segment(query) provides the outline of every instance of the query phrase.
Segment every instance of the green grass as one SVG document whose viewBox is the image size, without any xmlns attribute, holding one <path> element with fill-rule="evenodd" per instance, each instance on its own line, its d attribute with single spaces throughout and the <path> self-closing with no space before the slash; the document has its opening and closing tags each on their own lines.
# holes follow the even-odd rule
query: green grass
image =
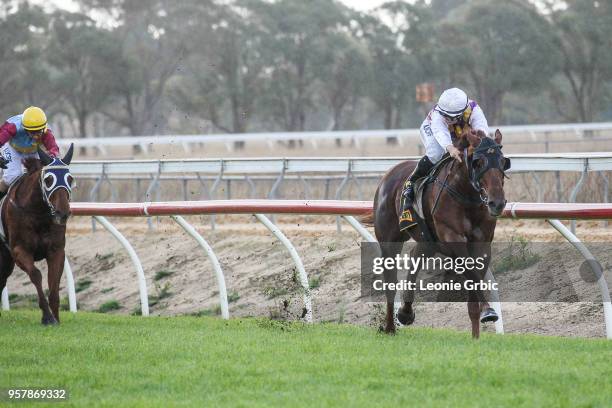
<svg viewBox="0 0 612 408">
<path fill-rule="evenodd" d="M 484 334 L 480 341 L 473 341 L 467 332 L 407 328 L 394 337 L 378 334 L 374 329 L 347 325 L 289 323 L 259 319 L 233 319 L 229 321 L 206 317 L 135 317 L 89 313 L 63 314 L 61 326 L 41 327 L 39 311 L 9 311 L 1 315 L 0 387 L 65 387 L 69 392 L 68 406 L 140 406 L 144 407 L 187 406 L 446 406 L 512 406 L 608 406 L 612 398 L 611 365 L 612 343 L 603 340 Z"/>
</svg>

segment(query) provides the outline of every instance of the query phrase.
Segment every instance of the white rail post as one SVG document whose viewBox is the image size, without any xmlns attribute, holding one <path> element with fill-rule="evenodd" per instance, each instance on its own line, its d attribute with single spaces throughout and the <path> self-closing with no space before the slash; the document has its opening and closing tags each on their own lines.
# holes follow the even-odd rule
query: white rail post
<svg viewBox="0 0 612 408">
<path fill-rule="evenodd" d="M 223 272 L 217 257 L 212 248 L 207 242 L 183 217 L 176 215 L 172 215 L 171 218 L 181 226 L 188 234 L 192 236 L 205 251 L 213 266 L 219 290 L 219 297 L 222 319 L 229 319 L 229 313 L 227 293 L 225 280 Z"/>
<path fill-rule="evenodd" d="M 128 253 L 136 269 L 138 279 L 140 296 L 142 316 L 149 316 L 149 308 L 146 281 L 142 265 L 135 251 L 127 239 L 103 216 L 94 216 L 94 218 L 104 226 L 122 245 Z"/>
<path fill-rule="evenodd" d="M 75 313 L 77 312 L 76 294 L 75 287 L 74 277 L 67 257 L 65 257 L 64 267 L 64 271 L 66 279 L 66 288 L 68 293 L 69 307 L 70 312 Z"/>
<path fill-rule="evenodd" d="M 6 285 L 2 292 L 1 296 L 2 310 L 10 310 L 9 297 L 8 291 L 8 287 Z"/>
<path fill-rule="evenodd" d="M 308 278 L 302 262 L 295 248 L 287 237 L 283 234 L 281 230 L 274 225 L 264 214 L 254 214 L 256 218 L 274 234 L 288 250 L 296 266 L 299 275 L 300 281 L 304 291 L 303 298 L 304 307 L 306 311 L 306 315 L 304 317 L 307 322 L 312 322 L 312 305 L 311 296 Z"/>
<path fill-rule="evenodd" d="M 360 234 L 362 238 L 366 240 L 368 242 L 377 242 L 377 241 L 367 229 L 352 216 L 344 215 L 342 217 Z"/>
<path fill-rule="evenodd" d="M 593 261 L 596 262 L 595 258 L 585 245 L 564 225 L 559 220 L 549 219 L 546 221 L 551 225 L 565 237 L 582 255 L 587 261 Z M 601 292 L 604 311 L 604 319 L 606 330 L 607 339 L 612 339 L 612 305 L 609 291 L 604 274 L 599 271 L 601 274 L 597 282 L 599 284 Z"/>
</svg>

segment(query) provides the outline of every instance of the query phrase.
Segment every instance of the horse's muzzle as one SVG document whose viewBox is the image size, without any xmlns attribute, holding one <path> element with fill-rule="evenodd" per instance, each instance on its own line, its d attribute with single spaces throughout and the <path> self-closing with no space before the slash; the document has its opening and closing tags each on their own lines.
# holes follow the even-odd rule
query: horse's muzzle
<svg viewBox="0 0 612 408">
<path fill-rule="evenodd" d="M 52 219 L 54 224 L 63 226 L 66 225 L 68 220 L 71 215 L 71 212 L 65 213 L 56 212 L 53 216 Z"/>
<path fill-rule="evenodd" d="M 506 204 L 506 200 L 489 200 L 487 204 L 488 204 L 489 213 L 493 216 L 498 217 L 501 215 L 504 209 Z"/>
</svg>

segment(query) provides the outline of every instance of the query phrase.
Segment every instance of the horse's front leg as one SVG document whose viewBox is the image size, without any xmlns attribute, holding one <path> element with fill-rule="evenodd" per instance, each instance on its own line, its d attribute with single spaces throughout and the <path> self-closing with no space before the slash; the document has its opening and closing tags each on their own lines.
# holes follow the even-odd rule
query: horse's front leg
<svg viewBox="0 0 612 408">
<path fill-rule="evenodd" d="M 15 263 L 10 253 L 1 242 L 2 247 L 0 249 L 0 295 L 6 286 L 7 280 L 12 273 Z"/>
<path fill-rule="evenodd" d="M 468 300 L 467 304 L 468 312 L 471 323 L 472 339 L 479 339 L 480 333 L 480 304 L 478 300 L 478 297 L 475 291 L 468 291 Z"/>
<path fill-rule="evenodd" d="M 65 252 L 62 250 L 55 252 L 51 255 L 47 257 L 48 272 L 49 302 L 50 308 L 54 316 L 58 323 L 60 322 L 59 311 L 59 307 L 60 299 L 59 294 L 60 282 L 64 267 L 65 257 Z"/>
<path fill-rule="evenodd" d="M 475 282 L 483 282 L 491 261 L 491 246 L 490 242 L 481 242 L 477 243 L 471 243 L 469 246 L 471 257 L 475 260 L 480 260 L 484 267 L 475 269 L 467 272 L 468 278 L 473 280 Z M 477 290 L 475 294 L 479 303 L 479 309 L 478 309 L 480 321 L 482 323 L 498 321 L 498 316 L 494 309 L 491 307 L 485 294 L 486 291 L 481 290 Z"/>
<path fill-rule="evenodd" d="M 41 323 L 45 325 L 50 324 L 58 324 L 52 313 L 42 288 L 42 273 L 35 267 L 33 257 L 28 251 L 21 247 L 18 246 L 13 249 L 13 256 L 16 264 L 28 274 L 37 291 L 39 306 L 42 312 L 42 316 Z"/>
</svg>

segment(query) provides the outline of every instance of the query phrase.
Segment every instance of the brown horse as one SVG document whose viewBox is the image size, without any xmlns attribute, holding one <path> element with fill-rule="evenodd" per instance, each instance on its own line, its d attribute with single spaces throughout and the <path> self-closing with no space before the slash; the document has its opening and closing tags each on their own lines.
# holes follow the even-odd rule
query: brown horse
<svg viewBox="0 0 612 408">
<path fill-rule="evenodd" d="M 63 159 L 53 158 L 39 150 L 40 160 L 33 158 L 24 159 L 26 174 L 12 184 L 3 202 L 0 211 L 5 238 L 5 242 L 0 244 L 0 292 L 4 289 L 7 279 L 11 274 L 16 264 L 28 274 L 37 291 L 39 306 L 42 311 L 42 324 L 59 324 L 59 293 L 60 279 L 64 268 L 66 223 L 70 215 L 70 199 L 73 180 L 68 168 L 74 152 L 72 144 Z M 48 270 L 49 297 L 47 302 L 42 286 L 42 275 L 33 262 L 46 259 Z"/>
<path fill-rule="evenodd" d="M 464 152 L 464 160 L 460 162 L 453 160 L 446 162 L 438 173 L 433 182 L 426 185 L 423 192 L 423 213 L 429 234 L 424 233 L 417 225 L 400 233 L 398 217 L 403 184 L 413 170 L 415 163 L 408 161 L 398 164 L 385 174 L 377 189 L 372 213 L 364 217 L 363 221 L 374 225 L 382 256 L 393 258 L 400 253 L 404 242 L 412 238 L 417 242 L 411 253 L 412 257 L 433 256 L 436 252 L 453 258 L 464 257 L 482 257 L 486 260 L 484 268 L 464 272 L 465 278 L 475 281 L 482 280 L 490 262 L 490 244 L 493 239 L 497 216 L 502 213 L 506 202 L 503 188 L 505 172 L 510 166 L 510 160 L 503 157 L 501 150 L 502 134 L 496 131 L 494 140 L 486 136 L 482 131 L 476 132 L 467 129 L 453 144 Z M 496 321 L 498 316 L 488 303 L 481 290 L 468 291 L 468 311 L 472 326 L 472 336 L 478 339 L 480 332 L 480 322 Z M 414 323 L 415 315 L 412 305 L 413 290 L 408 292 L 397 316 L 402 325 Z M 394 306 L 395 290 L 385 290 L 387 302 L 385 333 L 395 333 Z M 385 282 L 397 283 L 397 268 L 384 269 Z M 408 278 L 415 281 L 416 272 Z M 433 236 L 433 243 L 426 239 Z"/>
</svg>

